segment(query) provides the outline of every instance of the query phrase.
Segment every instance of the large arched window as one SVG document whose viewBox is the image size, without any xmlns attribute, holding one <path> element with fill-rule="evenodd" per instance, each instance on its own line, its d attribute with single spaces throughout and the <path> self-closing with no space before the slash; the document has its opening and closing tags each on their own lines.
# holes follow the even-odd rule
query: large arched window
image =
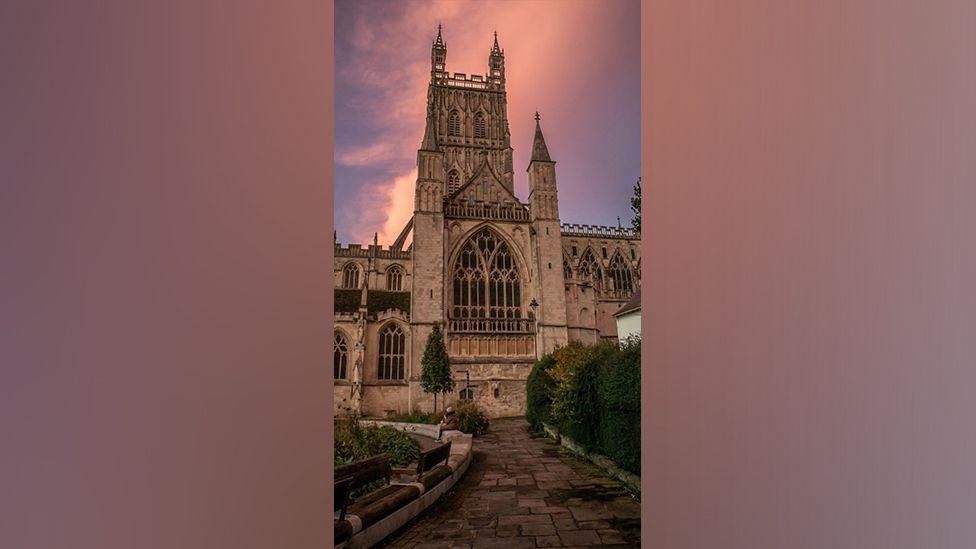
<svg viewBox="0 0 976 549">
<path fill-rule="evenodd" d="M 403 271 L 399 266 L 395 265 L 386 270 L 386 288 L 390 291 L 401 291 L 402 289 Z"/>
<path fill-rule="evenodd" d="M 452 194 L 460 188 L 460 178 L 459 174 L 457 170 L 451 170 L 448 175 L 448 195 Z"/>
<path fill-rule="evenodd" d="M 474 133 L 476 138 L 487 138 L 486 122 L 485 117 L 483 113 L 480 112 L 475 115 L 474 124 Z"/>
<path fill-rule="evenodd" d="M 345 337 L 337 331 L 334 336 L 334 379 L 346 379 L 347 375 L 348 351 L 347 343 Z"/>
<path fill-rule="evenodd" d="M 448 128 L 450 136 L 461 136 L 461 120 L 459 112 L 455 110 L 450 113 L 449 118 L 449 126 Z"/>
<path fill-rule="evenodd" d="M 594 288 L 598 290 L 602 288 L 602 270 L 591 248 L 587 248 L 584 252 L 580 260 L 577 270 L 578 277 L 582 280 L 588 280 L 593 284 Z"/>
<path fill-rule="evenodd" d="M 379 336 L 378 359 L 378 380 L 399 380 L 404 379 L 405 353 L 405 334 L 397 323 L 391 323 L 380 332 Z"/>
<path fill-rule="evenodd" d="M 360 288 L 360 271 L 358 265 L 351 262 L 345 265 L 342 272 L 342 287 L 348 289 L 356 289 Z"/>
<path fill-rule="evenodd" d="M 483 228 L 475 233 L 463 246 L 457 257 L 453 269 L 453 289 L 452 318 L 465 320 L 462 330 L 485 331 L 521 331 L 526 327 L 519 321 L 522 317 L 522 301 L 520 277 L 514 256 L 508 245 L 491 229 Z"/>
<path fill-rule="evenodd" d="M 630 267 L 618 251 L 611 262 L 609 270 L 609 276 L 613 281 L 615 290 L 619 292 L 633 292 L 634 288 L 633 279 L 633 275 Z"/>
<path fill-rule="evenodd" d="M 571 279 L 573 275 L 571 266 L 564 255 L 563 260 L 563 264 L 562 266 L 564 275 L 564 279 Z"/>
</svg>

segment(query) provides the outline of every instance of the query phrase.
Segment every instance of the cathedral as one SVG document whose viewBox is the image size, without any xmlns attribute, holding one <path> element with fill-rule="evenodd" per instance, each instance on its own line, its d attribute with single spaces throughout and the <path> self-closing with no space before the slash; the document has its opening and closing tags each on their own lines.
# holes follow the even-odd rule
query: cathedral
<svg viewBox="0 0 976 549">
<path fill-rule="evenodd" d="M 417 154 L 417 175 L 413 215 L 392 246 L 349 244 L 335 243 L 334 414 L 357 414 L 376 417 L 433 409 L 433 396 L 424 392 L 420 385 L 421 361 L 427 339 L 436 323 L 442 326 L 456 388 L 437 403 L 472 400 L 491 417 L 519 416 L 525 412 L 525 380 L 538 357 L 570 341 L 616 340 L 615 312 L 633 295 L 640 283 L 640 236 L 625 228 L 561 223 L 559 215 L 556 163 L 546 145 L 538 112 L 528 171 L 529 199 L 524 203 L 514 194 L 512 150 L 507 113 L 505 59 L 496 34 L 484 76 L 446 71 L 447 48 L 439 29 L 432 46 L 425 132 Z"/>
</svg>

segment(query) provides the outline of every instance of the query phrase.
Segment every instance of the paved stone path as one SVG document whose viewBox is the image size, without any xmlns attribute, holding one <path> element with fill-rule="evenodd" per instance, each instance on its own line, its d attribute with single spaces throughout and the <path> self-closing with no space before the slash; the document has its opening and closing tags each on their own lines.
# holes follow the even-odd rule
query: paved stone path
<svg viewBox="0 0 976 549">
<path fill-rule="evenodd" d="M 452 490 L 402 529 L 385 540 L 381 547 L 422 549 L 502 547 L 509 549 L 528 547 L 640 547 L 640 504 L 629 495 L 619 483 L 608 478 L 596 467 L 566 452 L 548 438 L 530 436 L 526 430 L 527 424 L 523 418 L 493 419 L 489 433 L 475 439 L 473 460 L 467 473 Z"/>
</svg>

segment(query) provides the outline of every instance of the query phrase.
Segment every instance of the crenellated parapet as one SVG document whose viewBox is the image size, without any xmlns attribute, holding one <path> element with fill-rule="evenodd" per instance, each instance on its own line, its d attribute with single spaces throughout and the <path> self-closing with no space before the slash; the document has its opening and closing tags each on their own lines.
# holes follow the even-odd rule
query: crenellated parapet
<svg viewBox="0 0 976 549">
<path fill-rule="evenodd" d="M 620 227 L 570 223 L 561 223 L 560 228 L 563 236 L 589 237 L 596 238 L 614 238 L 632 240 L 639 240 L 640 236 L 631 229 Z"/>
<path fill-rule="evenodd" d="M 381 245 L 369 245 L 365 247 L 359 244 L 349 244 L 345 246 L 335 244 L 335 257 L 358 258 L 400 259 L 407 260 L 411 258 L 410 250 L 395 249 L 394 247 L 385 248 Z"/>
</svg>

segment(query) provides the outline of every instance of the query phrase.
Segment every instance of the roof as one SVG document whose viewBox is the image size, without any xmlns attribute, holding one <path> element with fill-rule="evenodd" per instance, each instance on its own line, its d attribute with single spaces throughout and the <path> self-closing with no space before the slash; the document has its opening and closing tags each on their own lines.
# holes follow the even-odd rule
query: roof
<svg viewBox="0 0 976 549">
<path fill-rule="evenodd" d="M 640 288 L 638 288 L 630 300 L 625 303 L 613 316 L 617 317 L 628 313 L 636 311 L 641 309 L 641 295 Z"/>
</svg>

